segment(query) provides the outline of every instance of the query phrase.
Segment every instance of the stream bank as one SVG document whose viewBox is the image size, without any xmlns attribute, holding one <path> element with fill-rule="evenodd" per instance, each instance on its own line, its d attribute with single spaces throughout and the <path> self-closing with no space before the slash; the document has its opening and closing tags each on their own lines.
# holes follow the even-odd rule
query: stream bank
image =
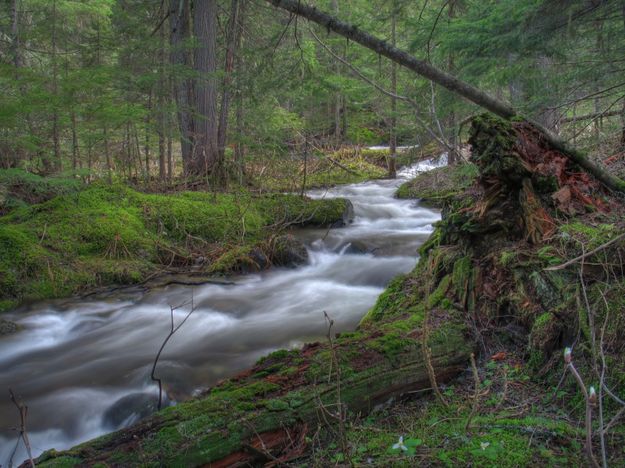
<svg viewBox="0 0 625 468">
<path fill-rule="evenodd" d="M 157 399 L 155 384 L 148 379 L 151 363 L 169 328 L 169 306 L 184 303 L 193 297 L 197 310 L 168 345 L 159 363 L 158 373 L 171 400 L 182 401 L 254 364 L 258 359 L 279 348 L 294 349 L 325 335 L 324 309 L 332 316 L 337 332 L 353 330 L 393 276 L 412 270 L 416 262 L 418 246 L 432 233 L 431 224 L 439 219 L 439 214 L 410 200 L 397 200 L 393 196 L 397 186 L 407 178 L 434 165 L 422 163 L 404 172 L 398 180 L 379 180 L 309 192 L 312 202 L 331 205 L 336 200 L 352 200 L 354 220 L 351 224 L 338 229 L 294 228 L 291 235 L 307 243 L 308 262 L 296 268 L 278 268 L 241 276 L 232 276 L 221 284 L 217 282 L 196 286 L 173 284 L 146 292 L 139 288 L 124 288 L 105 295 L 37 303 L 5 316 L 19 323 L 23 331 L 0 341 L 1 379 L 9 381 L 29 405 L 30 440 L 38 450 L 68 447 L 82 440 L 129 425 L 152 410 Z M 13 420 L 15 409 L 9 402 L 1 402 L 0 413 L 3 420 Z M 180 321 L 189 310 L 185 309 L 175 312 L 176 321 Z M 12 432 L 3 432 L 4 442 L 11 441 Z M 47 363 L 45 368 L 40 365 L 43 355 Z"/>
<path fill-rule="evenodd" d="M 95 184 L 38 204 L 18 206 L 0 219 L 0 311 L 10 309 L 20 304 L 83 293 L 104 286 L 139 283 L 163 273 L 180 272 L 210 275 L 260 270 L 269 266 L 292 263 L 288 251 L 299 248 L 288 239 L 275 239 L 293 225 L 326 227 L 350 223 L 352 208 L 347 200 L 335 199 L 312 200 L 294 195 L 273 194 L 253 195 L 248 193 L 222 194 L 187 192 L 175 195 L 145 194 L 126 187 Z"/>
</svg>

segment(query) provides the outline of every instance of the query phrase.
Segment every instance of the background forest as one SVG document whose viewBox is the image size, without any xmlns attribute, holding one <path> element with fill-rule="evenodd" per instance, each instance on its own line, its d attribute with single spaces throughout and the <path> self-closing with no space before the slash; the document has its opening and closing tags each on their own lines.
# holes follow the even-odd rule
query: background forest
<svg viewBox="0 0 625 468">
<path fill-rule="evenodd" d="M 171 180 L 182 175 L 215 175 L 219 183 L 244 171 L 245 165 L 263 158 L 301 158 L 306 141 L 317 149 L 344 145 L 423 144 L 434 139 L 455 148 L 476 108 L 366 49 L 297 18 L 277 11 L 268 2 L 235 0 L 206 2 L 139 0 L 11 0 L 2 3 L 0 61 L 0 167 L 20 167 L 38 174 L 76 174 L 87 180 L 103 178 L 134 181 Z M 622 51 L 625 39 L 625 7 L 621 1 L 476 1 L 334 0 L 316 2 L 317 6 L 448 71 L 506 101 L 577 144 L 592 149 L 606 144 L 608 157 L 622 143 L 625 106 Z"/>
</svg>

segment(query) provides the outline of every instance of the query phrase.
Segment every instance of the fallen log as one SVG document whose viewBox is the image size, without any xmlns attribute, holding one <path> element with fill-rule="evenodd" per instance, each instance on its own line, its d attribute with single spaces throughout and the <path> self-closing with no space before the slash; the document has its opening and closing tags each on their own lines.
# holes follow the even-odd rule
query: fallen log
<svg viewBox="0 0 625 468">
<path fill-rule="evenodd" d="M 561 152 L 588 172 L 610 189 L 625 193 L 625 181 L 614 176 L 597 165 L 582 152 L 572 147 L 544 126 L 518 113 L 513 107 L 455 76 L 437 68 L 424 60 L 419 59 L 408 53 L 356 27 L 322 11 L 310 6 L 299 0 L 265 0 L 269 3 L 290 13 L 307 19 L 324 27 L 385 57 L 491 112 L 498 116 L 508 120 L 515 119 L 525 120 L 541 132 L 543 139 L 553 147 Z"/>
<path fill-rule="evenodd" d="M 326 424 L 340 405 L 351 414 L 366 413 L 377 405 L 407 392 L 430 389 L 430 381 L 420 342 L 423 308 L 418 312 L 403 312 L 399 315 L 389 314 L 381 304 L 377 316 L 366 320 L 358 331 L 341 335 L 330 344 L 315 343 L 293 351 L 278 351 L 259 361 L 252 369 L 219 384 L 200 397 L 163 410 L 133 426 L 88 442 L 65 452 L 47 451 L 37 461 L 38 466 L 64 466 L 104 464 L 130 466 L 156 462 L 168 466 L 242 466 L 258 461 L 281 463 L 301 454 L 305 448 L 304 436 L 308 428 Z M 464 370 L 473 346 L 467 335 L 461 315 L 451 316 L 449 311 L 430 311 L 430 321 L 438 324 L 430 326 L 431 363 L 439 383 L 447 382 Z"/>
</svg>

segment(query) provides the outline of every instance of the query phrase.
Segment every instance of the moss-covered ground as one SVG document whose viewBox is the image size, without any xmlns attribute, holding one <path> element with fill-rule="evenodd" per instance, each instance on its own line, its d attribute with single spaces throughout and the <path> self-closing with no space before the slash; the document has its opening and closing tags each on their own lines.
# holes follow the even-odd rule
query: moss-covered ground
<svg viewBox="0 0 625 468">
<path fill-rule="evenodd" d="M 213 274 L 259 269 L 270 265 L 271 259 L 264 253 L 276 244 L 271 240 L 285 227 L 295 225 L 327 226 L 342 222 L 348 203 L 344 200 L 312 200 L 293 195 L 272 194 L 259 196 L 245 192 L 216 194 L 199 192 L 186 192 L 173 195 L 145 194 L 120 185 L 112 186 L 93 184 L 71 190 L 40 203 L 15 203 L 8 213 L 0 218 L 0 312 L 23 302 L 70 295 L 100 286 L 136 283 L 164 271 L 190 271 Z"/>
<path fill-rule="evenodd" d="M 295 160 L 284 161 L 284 157 L 264 158 L 249 164 L 247 171 L 255 187 L 262 190 L 296 192 L 300 191 L 303 186 L 307 189 L 322 188 L 342 184 L 363 182 L 367 180 L 383 178 L 388 175 L 389 151 L 354 147 L 346 147 L 330 153 L 311 152 L 306 161 L 301 157 Z M 399 152 L 396 156 L 396 168 L 409 165 L 419 160 L 439 154 L 439 150 L 437 146 L 431 144 L 423 148 L 415 148 Z"/>
<path fill-rule="evenodd" d="M 522 467 L 539 466 L 583 466 L 585 462 L 583 451 L 584 430 L 571 422 L 559 406 L 559 402 L 571 395 L 567 390 L 559 390 L 557 398 L 550 398 L 550 390 L 533 381 L 533 376 L 518 357 L 508 356 L 502 360 L 489 360 L 480 364 L 478 400 L 475 400 L 475 382 L 469 369 L 451 384 L 441 388 L 445 404 L 432 395 L 422 394 L 410 395 L 398 402 L 393 402 L 368 415 L 351 419 L 345 432 L 349 448 L 348 454 L 344 453 L 336 437 L 331 432 L 322 432 L 317 442 L 312 444 L 312 453 L 300 466 L 328 466 L 332 464 L 381 467 L 438 466 Z M 395 446 L 401 436 L 406 449 Z"/>
<path fill-rule="evenodd" d="M 451 166 L 445 166 L 420 174 L 415 178 L 401 185 L 397 192 L 396 197 L 406 199 L 412 198 L 421 200 L 421 202 L 434 207 L 442 207 L 445 202 L 453 197 L 462 193 L 473 183 L 478 173 L 477 167 L 473 164 L 469 163 L 465 163 Z"/>
</svg>

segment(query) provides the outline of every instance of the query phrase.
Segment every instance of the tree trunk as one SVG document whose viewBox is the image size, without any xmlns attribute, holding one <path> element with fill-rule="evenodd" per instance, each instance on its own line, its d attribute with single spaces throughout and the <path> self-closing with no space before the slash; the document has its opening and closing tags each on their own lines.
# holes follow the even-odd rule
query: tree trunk
<svg viewBox="0 0 625 468">
<path fill-rule="evenodd" d="M 127 122 L 125 131 L 126 135 L 125 140 L 126 159 L 129 169 L 129 179 L 138 178 L 139 176 L 139 171 L 132 155 L 132 143 L 130 127 L 130 122 Z M 133 167 L 135 172 L 133 177 Z"/>
<path fill-rule="evenodd" d="M 159 69 L 158 96 L 158 137 L 159 159 L 159 179 L 162 183 L 166 178 L 166 104 L 167 82 L 165 72 L 166 61 L 165 44 L 165 28 L 161 28 L 160 32 Z"/>
<path fill-rule="evenodd" d="M 182 157 L 185 173 L 190 166 L 194 144 L 194 119 L 191 111 L 193 100 L 193 81 L 188 78 L 180 78 L 179 76 L 184 69 L 192 66 L 192 56 L 189 52 L 190 26 L 190 11 L 189 0 L 170 0 L 170 39 L 171 47 L 170 60 L 173 67 L 173 79 L 174 96 L 177 106 L 177 113 Z"/>
<path fill-rule="evenodd" d="M 240 82 L 237 87 L 236 112 L 236 140 L 234 150 L 234 156 L 236 163 L 239 182 L 242 185 L 245 174 L 245 147 L 243 143 L 244 125 L 244 108 L 243 95 Z M 242 61 L 238 58 L 239 64 L 237 68 L 241 73 L 241 70 Z"/>
<path fill-rule="evenodd" d="M 11 0 L 10 8 L 11 22 L 11 41 L 16 84 L 21 80 L 20 69 L 22 66 L 22 57 L 19 26 L 20 16 L 20 11 L 19 0 Z M 6 154 L 6 168 L 18 166 L 24 155 L 22 149 L 16 144 L 13 154 Z M 22 132 L 18 127 L 16 136 L 19 138 Z"/>
<path fill-rule="evenodd" d="M 11 35 L 13 58 L 13 62 L 16 72 L 21 68 L 22 64 L 21 47 L 19 29 L 19 17 L 20 15 L 19 0 L 11 0 Z"/>
<path fill-rule="evenodd" d="M 305 4 L 298 0 L 265 0 L 275 6 L 319 24 L 332 31 L 364 46 L 390 59 L 407 68 L 505 119 L 509 119 L 518 115 L 514 108 L 505 103 L 498 100 L 475 87 L 445 72 L 438 69 L 425 61 L 419 59 L 353 26 Z M 565 142 L 543 126 L 536 122 L 526 119 L 541 132 L 545 140 L 572 160 L 593 175 L 607 187 L 618 191 L 625 192 L 625 182 L 602 169 L 589 160 L 584 154 L 571 147 Z"/>
<path fill-rule="evenodd" d="M 225 161 L 225 151 L 227 139 L 227 132 L 232 83 L 232 75 L 234 68 L 237 49 L 242 31 L 241 25 L 239 20 L 240 12 L 240 4 L 239 0 L 232 0 L 231 7 L 230 17 L 227 34 L 227 45 L 224 72 L 224 77 L 222 97 L 219 119 L 218 137 L 219 157 L 219 161 Z"/>
<path fill-rule="evenodd" d="M 625 101 L 624 99 L 620 116 L 621 120 L 621 128 L 622 126 L 621 135 L 619 149 L 621 152 L 625 152 Z"/>
<path fill-rule="evenodd" d="M 390 131 L 388 171 L 388 175 L 391 179 L 396 177 L 396 171 L 397 133 L 396 129 L 397 121 L 397 98 L 394 96 L 397 95 L 397 63 L 394 61 L 391 62 L 391 93 L 394 95 L 391 98 L 391 108 Z M 396 47 L 397 2 L 394 0 L 391 5 L 392 10 L 391 15 L 391 43 L 392 47 Z"/>
<path fill-rule="evenodd" d="M 459 151 L 459 141 L 457 116 L 454 108 L 452 104 L 452 109 L 448 117 L 448 127 L 451 129 L 449 141 L 451 147 L 448 152 L 448 164 L 453 165 L 459 162 L 460 158 Z M 449 2 L 448 9 L 448 20 L 450 23 L 456 14 L 457 0 L 453 0 Z M 455 58 L 453 52 L 450 50 L 448 57 L 448 64 L 447 68 L 449 73 L 453 74 L 455 71 Z"/>
<path fill-rule="evenodd" d="M 150 176 L 150 124 L 151 120 L 150 117 L 152 110 L 152 90 L 150 90 L 148 97 L 148 101 L 147 112 L 145 118 L 145 142 L 144 147 L 145 169 L 145 183 L 149 182 Z"/>
<path fill-rule="evenodd" d="M 52 67 L 52 93 L 53 97 L 52 128 L 53 152 L 54 157 L 53 159 L 54 169 L 58 172 L 62 172 L 62 165 L 60 148 L 59 125 L 59 119 L 57 102 L 58 86 L 58 74 L 57 51 L 57 36 L 56 32 L 57 12 L 57 4 L 56 0 L 53 0 L 52 7 L 52 53 L 51 57 Z M 52 165 L 48 162 L 43 165 L 47 166 L 47 170 L 51 169 Z"/>
<path fill-rule="evenodd" d="M 625 100 L 623 100 L 622 110 L 621 115 L 621 121 L 622 131 L 620 145 L 620 150 L 624 152 L 625 152 Z M 625 3 L 624 1 L 622 8 L 622 12 L 621 10 L 622 15 L 624 31 L 625 33 Z"/>
<path fill-rule="evenodd" d="M 342 124 L 341 117 L 343 97 L 342 93 L 339 91 L 334 93 L 333 113 L 334 125 L 334 144 L 339 147 L 342 142 L 344 135 L 342 131 Z M 331 10 L 335 15 L 339 15 L 339 5 L 337 0 L 332 0 L 331 5 Z M 341 64 L 336 62 L 334 71 L 339 77 L 341 74 Z"/>
<path fill-rule="evenodd" d="M 71 114 L 72 134 L 72 169 L 76 172 L 80 155 L 79 152 L 78 139 L 77 134 L 76 115 L 73 110 Z"/>
<path fill-rule="evenodd" d="M 194 3 L 194 25 L 197 42 L 195 54 L 195 69 L 198 75 L 195 84 L 196 107 L 198 115 L 195 124 L 195 144 L 191 162 L 186 173 L 197 175 L 207 175 L 216 170 L 221 163 L 219 158 L 218 143 L 217 87 L 215 74 L 217 70 L 217 54 L 216 47 L 217 25 L 217 0 L 201 0 Z"/>
<path fill-rule="evenodd" d="M 108 127 L 105 121 L 103 130 L 104 144 L 104 149 L 106 161 L 106 165 L 108 180 L 109 183 L 112 183 L 112 175 L 113 167 L 110 152 L 108 134 Z"/>
</svg>

